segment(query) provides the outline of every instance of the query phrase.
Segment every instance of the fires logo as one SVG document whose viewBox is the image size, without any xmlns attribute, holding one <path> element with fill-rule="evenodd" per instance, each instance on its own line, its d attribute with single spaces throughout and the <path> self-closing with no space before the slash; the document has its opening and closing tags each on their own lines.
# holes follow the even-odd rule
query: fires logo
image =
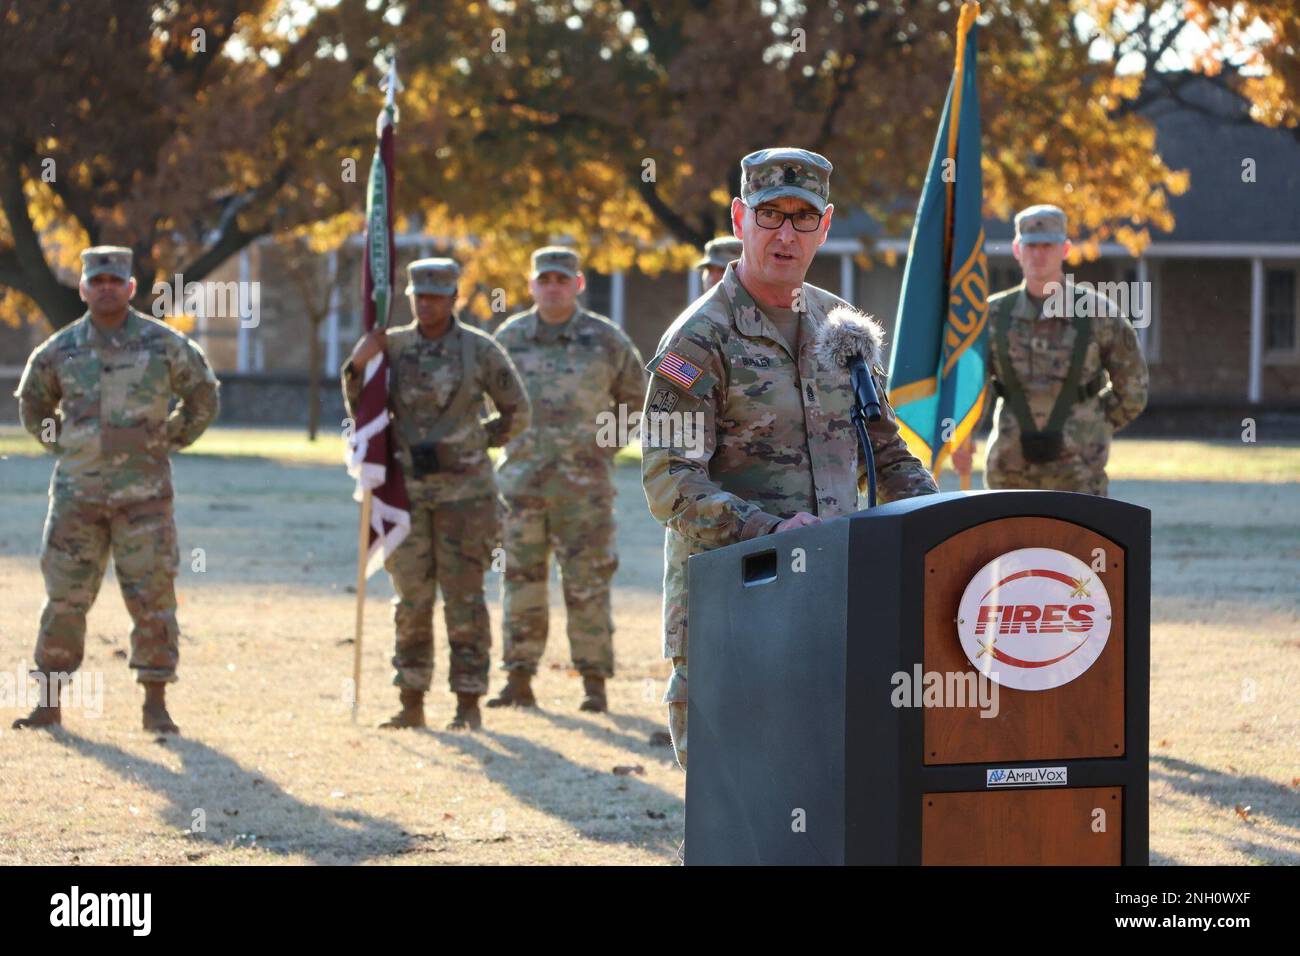
<svg viewBox="0 0 1300 956">
<path fill-rule="evenodd" d="M 1003 686 L 1026 690 L 1045 690 L 1065 684 L 1083 674 L 1101 655 L 1110 632 L 1111 606 L 1104 584 L 1085 562 L 1064 552 L 1042 548 L 1027 548 L 1004 554 L 983 567 L 970 581 L 959 605 L 957 625 L 962 648 L 976 669 Z"/>
</svg>

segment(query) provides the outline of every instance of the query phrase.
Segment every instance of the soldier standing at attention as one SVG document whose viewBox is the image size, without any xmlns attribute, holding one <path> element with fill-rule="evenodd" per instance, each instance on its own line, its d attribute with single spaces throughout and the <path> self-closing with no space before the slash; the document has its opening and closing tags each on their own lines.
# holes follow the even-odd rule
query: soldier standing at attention
<svg viewBox="0 0 1300 956">
<path fill-rule="evenodd" d="M 938 491 L 932 476 L 907 450 L 888 402 L 880 364 L 883 335 L 878 325 L 829 292 L 803 282 L 817 249 L 825 242 L 834 206 L 828 205 L 831 164 L 822 156 L 802 149 L 776 148 L 754 152 L 741 159 L 741 196 L 731 201 L 732 225 L 744 246 L 739 261 L 727 265 L 721 281 L 688 307 L 666 331 L 648 368 L 653 374 L 645 399 L 642 480 L 650 511 L 666 527 L 663 618 L 664 654 L 674 662 L 665 697 L 674 747 L 683 769 L 687 759 L 687 559 L 693 554 L 857 511 L 865 469 L 850 414 L 852 399 L 849 375 L 817 346 L 826 324 L 849 320 L 868 329 L 876 354 L 864 356 L 875 374 L 884 417 L 868 426 L 882 502 Z M 672 429 L 652 428 L 657 416 L 690 416 L 703 435 L 702 448 L 655 446 L 650 438 L 674 434 Z"/>
<path fill-rule="evenodd" d="M 344 396 L 350 412 L 359 401 L 367 362 L 385 349 L 392 375 L 389 392 L 392 428 L 410 502 L 411 531 L 384 563 L 393 583 L 396 650 L 393 660 L 401 708 L 382 728 L 425 727 L 423 703 L 433 677 L 433 611 L 437 587 L 441 585 L 450 658 L 449 687 L 457 696 L 457 710 L 447 730 L 476 729 L 482 724 L 477 700 L 487 692 L 491 637 L 483 580 L 500 532 L 499 500 L 487 449 L 505 444 L 529 426 L 529 403 L 519 376 L 507 355 L 489 336 L 468 326 L 453 314 L 460 270 L 455 260 L 429 257 L 409 264 L 407 293 L 415 320 L 399 328 L 374 330 L 360 340 L 342 371 Z M 499 413 L 485 421 L 480 417 L 486 394 Z"/>
<path fill-rule="evenodd" d="M 43 536 L 41 563 L 47 597 L 40 619 L 33 676 L 45 683 L 45 699 L 14 728 L 61 724 L 59 689 L 83 661 L 87 611 L 95 601 L 111 551 L 119 585 L 133 622 L 129 664 L 144 687 L 143 730 L 161 733 L 179 733 L 165 706 L 165 684 L 176 680 L 179 640 L 174 582 L 179 563 L 169 453 L 194 443 L 218 414 L 218 381 L 199 347 L 183 334 L 129 307 L 136 289 L 130 248 L 100 245 L 83 251 L 79 293 L 88 313 L 48 338 L 29 358 L 17 391 L 21 422 L 56 458 L 49 494 L 50 503 Z"/>
<path fill-rule="evenodd" d="M 1067 283 L 1062 264 L 1070 249 L 1064 212 L 1052 205 L 1035 205 L 1016 214 L 1013 253 L 1023 269 L 1024 281 L 1017 287 L 989 297 L 990 375 L 999 399 L 986 454 L 985 484 L 992 489 L 1016 488 L 1073 491 L 1105 496 L 1108 490 L 1106 468 L 1112 436 L 1140 415 L 1147 402 L 1148 372 L 1133 326 L 1114 304 L 1094 290 Z"/>
<path fill-rule="evenodd" d="M 733 237 L 727 236 L 711 239 L 705 244 L 703 256 L 692 267 L 699 270 L 703 291 L 706 292 L 720 281 L 728 263 L 739 258 L 742 251 L 742 241 Z"/>
<path fill-rule="evenodd" d="M 536 706 L 531 684 L 546 644 L 549 618 L 547 588 L 550 553 L 554 550 L 561 570 L 572 662 L 584 681 L 583 711 L 607 710 L 605 682 L 614 672 L 610 583 L 618 564 L 614 540 L 612 460 L 618 443 L 600 444 L 598 418 L 612 412 L 620 421 L 639 408 L 645 379 L 639 353 L 625 333 L 607 319 L 578 306 L 577 297 L 586 285 L 575 251 L 562 247 L 544 247 L 533 252 L 530 288 L 535 306 L 505 321 L 495 336 L 520 369 L 533 407 L 533 429 L 509 444 L 497 472 L 507 504 L 503 666 L 508 672 L 508 684 L 488 706 Z"/>
</svg>

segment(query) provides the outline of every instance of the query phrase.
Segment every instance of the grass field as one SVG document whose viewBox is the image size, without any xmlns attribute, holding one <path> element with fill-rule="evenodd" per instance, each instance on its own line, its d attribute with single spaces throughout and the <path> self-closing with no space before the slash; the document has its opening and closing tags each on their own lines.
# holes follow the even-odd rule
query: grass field
<svg viewBox="0 0 1300 956">
<path fill-rule="evenodd" d="M 537 685 L 542 707 L 537 713 L 486 711 L 483 731 L 462 736 L 441 730 L 454 705 L 444 686 L 446 650 L 438 611 L 438 666 L 427 732 L 380 732 L 373 725 L 392 711 L 390 587 L 382 575 L 370 580 L 360 723 L 350 723 L 343 685 L 351 673 L 356 511 L 335 435 L 310 445 L 295 432 L 218 428 L 175 461 L 181 551 L 182 675 L 168 699 L 185 736 L 161 743 L 138 729 L 140 697 L 124 661 L 129 621 L 110 573 L 90 618 L 84 673 L 103 682 L 102 714 L 69 707 L 61 732 L 13 733 L 8 722 L 27 708 L 9 699 L 0 710 L 0 863 L 671 863 L 683 828 L 684 777 L 652 734 L 663 729 L 659 612 L 662 535 L 646 511 L 635 466 L 617 469 L 620 567 L 614 598 L 618 666 L 608 716 L 579 712 L 580 680 L 568 667 L 562 605 L 552 604 L 552 638 Z M 1151 740 L 1151 858 L 1154 863 L 1300 864 L 1300 633 L 1295 569 L 1300 562 L 1300 445 L 1120 440 L 1115 447 L 1111 494 L 1153 509 L 1154 520 Z M 15 428 L 0 429 L 0 684 L 12 688 L 30 661 L 42 593 L 37 557 L 51 460 Z M 496 654 L 500 650 L 499 578 L 488 579 Z M 205 571 L 193 571 L 194 549 L 203 549 Z"/>
</svg>

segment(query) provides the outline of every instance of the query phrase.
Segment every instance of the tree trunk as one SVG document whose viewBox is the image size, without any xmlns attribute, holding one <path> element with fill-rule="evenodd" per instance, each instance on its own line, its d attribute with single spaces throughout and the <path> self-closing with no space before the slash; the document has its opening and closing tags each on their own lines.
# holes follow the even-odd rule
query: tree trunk
<svg viewBox="0 0 1300 956">
<path fill-rule="evenodd" d="M 316 441 L 320 420 L 320 394 L 322 374 L 322 360 L 319 336 L 321 322 L 313 316 L 310 323 L 311 333 L 309 343 L 309 405 L 308 436 L 310 441 Z"/>
</svg>

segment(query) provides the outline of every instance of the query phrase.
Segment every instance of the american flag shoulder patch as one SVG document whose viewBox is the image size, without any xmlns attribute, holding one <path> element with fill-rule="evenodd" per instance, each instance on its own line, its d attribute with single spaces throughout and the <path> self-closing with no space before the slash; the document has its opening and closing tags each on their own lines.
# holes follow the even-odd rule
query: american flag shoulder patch
<svg viewBox="0 0 1300 956">
<path fill-rule="evenodd" d="M 698 397 L 705 397 L 716 381 L 715 377 L 707 374 L 701 363 L 690 359 L 676 350 L 666 350 L 647 365 L 647 369 L 672 384 Z"/>
</svg>

